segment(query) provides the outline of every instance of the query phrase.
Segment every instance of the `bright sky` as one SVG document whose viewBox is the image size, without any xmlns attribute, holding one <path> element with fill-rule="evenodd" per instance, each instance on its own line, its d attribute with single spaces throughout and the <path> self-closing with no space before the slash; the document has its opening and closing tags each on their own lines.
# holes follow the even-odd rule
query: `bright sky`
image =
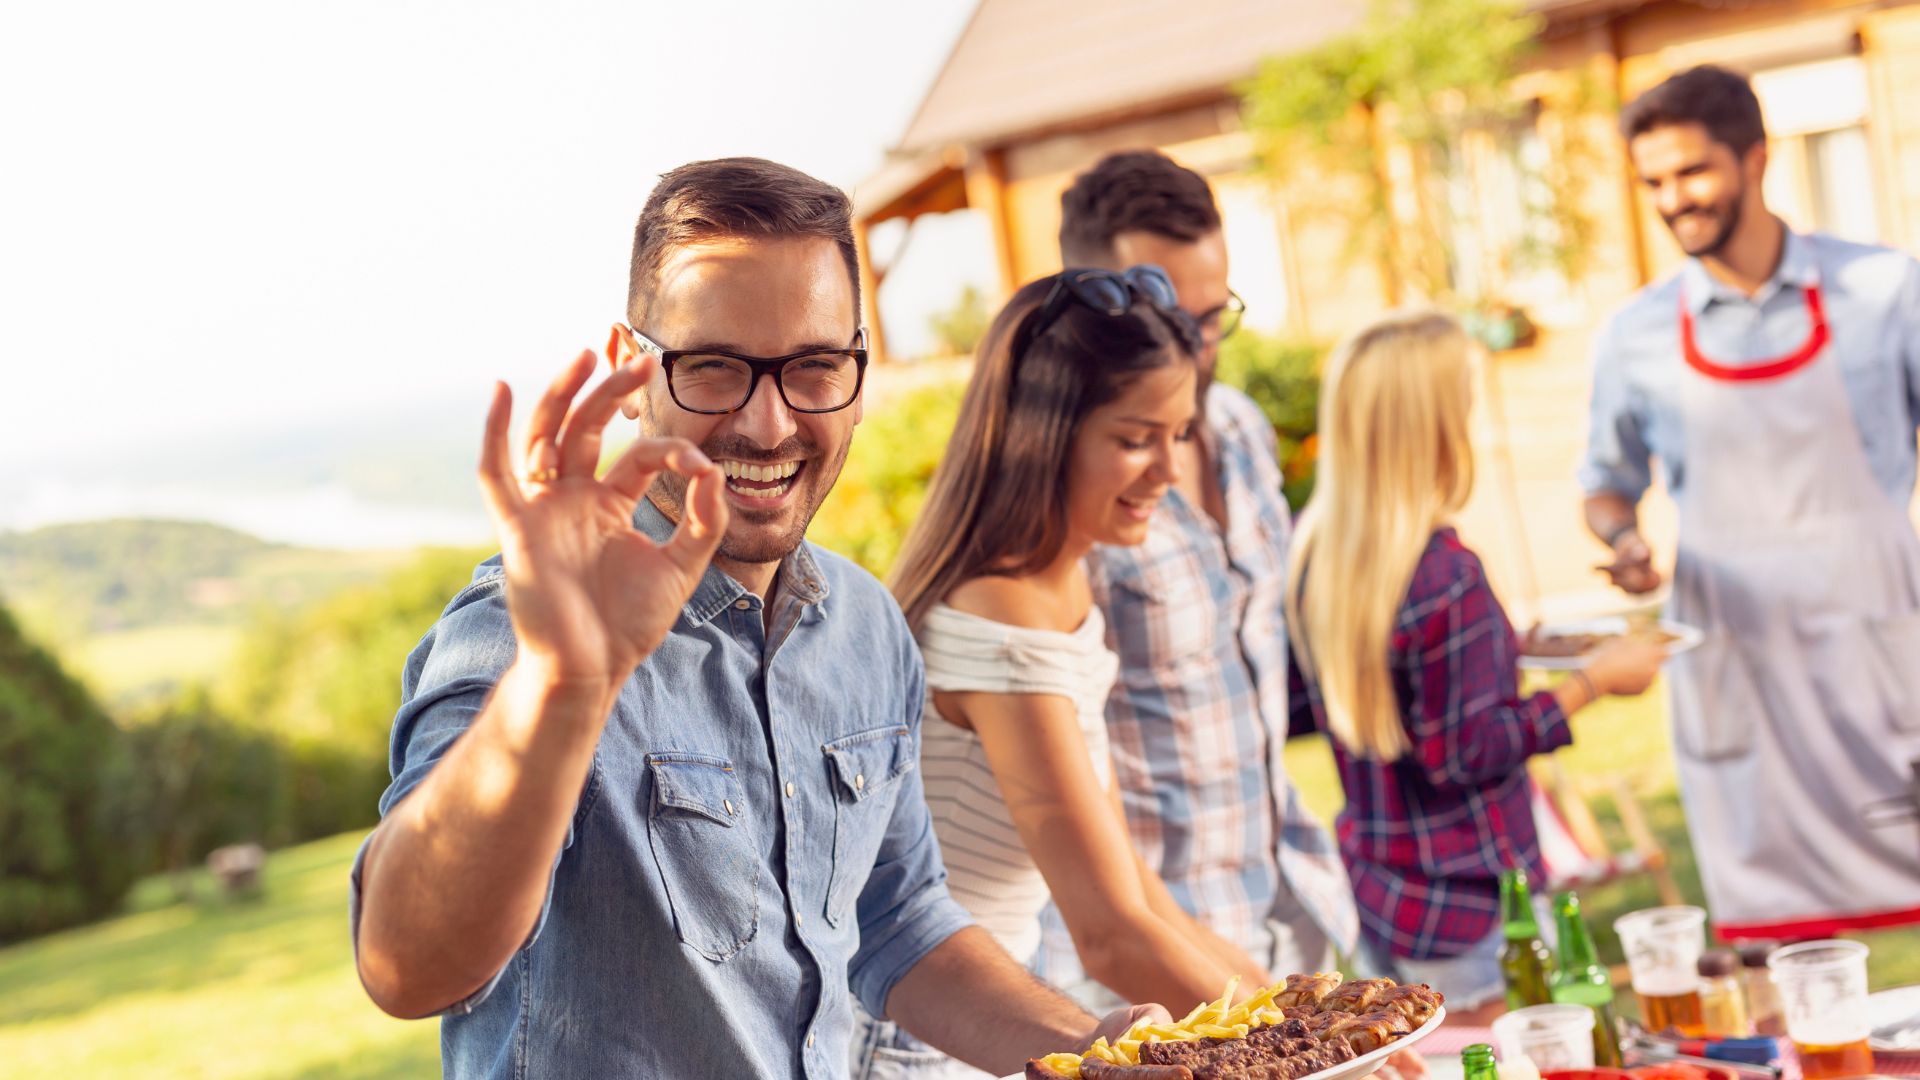
<svg viewBox="0 0 1920 1080">
<path fill-rule="evenodd" d="M 7 162 L 0 209 L 0 477 L 50 476 L 81 449 L 140 457 L 189 439 L 465 409 L 477 427 L 491 379 L 504 376 L 525 393 L 582 347 L 598 345 L 623 304 L 632 223 L 656 175 L 685 161 L 734 153 L 771 157 L 851 188 L 899 135 L 972 9 L 972 0 L 767 0 L 531 3 L 329 2 L 11 4 L 0 32 L 0 140 Z M 890 332 L 910 349 L 929 311 L 987 266 L 965 239 L 945 243 L 945 271 L 889 287 Z M 942 256 L 942 236 L 966 229 L 950 220 L 910 249 L 924 267 Z M 26 524 L 16 510 L 0 526 Z"/>
</svg>

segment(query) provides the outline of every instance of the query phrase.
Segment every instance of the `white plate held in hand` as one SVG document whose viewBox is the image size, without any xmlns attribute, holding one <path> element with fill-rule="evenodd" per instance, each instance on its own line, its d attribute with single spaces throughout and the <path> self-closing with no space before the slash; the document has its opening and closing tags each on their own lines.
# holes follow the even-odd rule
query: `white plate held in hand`
<svg viewBox="0 0 1920 1080">
<path fill-rule="evenodd" d="M 1540 635 L 1547 638 L 1577 635 L 1625 635 L 1629 630 L 1628 620 L 1622 615 L 1541 627 Z M 1681 654 L 1698 646 L 1704 638 L 1702 631 L 1693 626 L 1662 620 L 1655 624 L 1658 629 L 1673 637 L 1666 645 L 1669 656 Z M 1592 653 L 1575 656 L 1538 656 L 1526 654 L 1523 650 L 1518 661 L 1520 667 L 1534 670 L 1569 671 L 1584 667 Z M 1525 648 L 1524 636 L 1520 647 Z"/>
<path fill-rule="evenodd" d="M 1403 1050 L 1407 1049 L 1439 1028 L 1446 1016 L 1446 1009 L 1441 1006 L 1429 1020 L 1414 1031 L 1380 1048 L 1333 1067 L 1311 1074 L 1299 1080 L 1351 1080 L 1375 1072 L 1386 1059 Z M 1024 1072 L 1002 1079 L 1007 1080 L 1024 1080 Z"/>
</svg>

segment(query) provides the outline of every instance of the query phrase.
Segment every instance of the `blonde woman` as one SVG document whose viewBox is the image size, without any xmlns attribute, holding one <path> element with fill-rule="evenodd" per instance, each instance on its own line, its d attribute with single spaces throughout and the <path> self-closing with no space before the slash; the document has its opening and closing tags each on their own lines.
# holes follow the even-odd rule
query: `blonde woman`
<svg viewBox="0 0 1920 1080">
<path fill-rule="evenodd" d="M 1469 426 L 1476 347 L 1456 322 L 1435 312 L 1386 317 L 1346 341 L 1330 361 L 1320 402 L 1320 460 L 1316 490 L 1300 522 L 1291 556 L 1287 611 L 1294 647 L 1291 702 L 1296 726 L 1314 724 L 1329 733 L 1347 797 L 1335 830 L 1361 912 L 1363 946 L 1383 972 L 1440 989 L 1457 1016 L 1476 1021 L 1499 1011 L 1503 993 L 1498 877 L 1504 868 L 1524 867 L 1535 881 L 1545 880 L 1530 807 L 1526 759 L 1571 743 L 1568 716 L 1605 694 L 1637 694 L 1649 687 L 1665 657 L 1663 648 L 1625 640 L 1608 646 L 1554 690 L 1523 697 L 1517 690 L 1517 640 L 1479 562 L 1448 523 L 1467 501 L 1474 473 Z"/>
</svg>

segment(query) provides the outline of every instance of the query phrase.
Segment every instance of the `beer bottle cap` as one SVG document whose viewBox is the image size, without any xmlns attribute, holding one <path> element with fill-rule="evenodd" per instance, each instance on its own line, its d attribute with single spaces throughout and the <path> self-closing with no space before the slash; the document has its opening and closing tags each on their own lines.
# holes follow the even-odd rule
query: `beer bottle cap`
<svg viewBox="0 0 1920 1080">
<path fill-rule="evenodd" d="M 1739 946 L 1739 954 L 1742 965 L 1748 968 L 1766 969 L 1768 955 L 1780 947 L 1780 942 L 1769 940 L 1747 942 Z"/>
<path fill-rule="evenodd" d="M 1730 949 L 1712 949 L 1701 954 L 1696 963 L 1697 974 L 1706 978 L 1721 978 L 1734 975 L 1741 965 L 1741 959 Z"/>
</svg>

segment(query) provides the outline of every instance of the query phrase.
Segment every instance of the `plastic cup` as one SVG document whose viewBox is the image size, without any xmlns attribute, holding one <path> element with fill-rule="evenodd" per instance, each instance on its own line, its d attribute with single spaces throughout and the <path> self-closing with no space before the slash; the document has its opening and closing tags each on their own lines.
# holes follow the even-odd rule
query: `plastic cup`
<svg viewBox="0 0 1920 1080">
<path fill-rule="evenodd" d="M 1706 1035 L 1697 963 L 1705 948 L 1705 910 L 1690 906 L 1667 906 L 1632 912 L 1613 923 L 1628 961 L 1632 986 L 1637 996 L 1644 1023 L 1650 1032 L 1673 1031 L 1690 1038 Z"/>
<path fill-rule="evenodd" d="M 1697 961 L 1705 949 L 1706 911 L 1690 906 L 1670 906 L 1641 910 L 1621 917 L 1613 923 L 1627 957 L 1634 991 L 1646 995 L 1663 995 L 1698 991 Z"/>
<path fill-rule="evenodd" d="M 1787 946 L 1768 955 L 1768 966 L 1781 998 L 1787 1031 L 1807 1080 L 1823 1080 L 1872 1074 L 1874 1066 L 1868 1039 L 1871 1029 L 1867 1005 L 1868 983 L 1866 962 L 1870 949 L 1857 941 L 1826 940 Z"/>
<path fill-rule="evenodd" d="M 1543 1073 L 1555 1070 L 1591 1070 L 1594 1066 L 1593 1034 L 1595 1013 L 1588 1006 L 1573 1004 L 1550 1004 L 1526 1007 L 1506 1014 L 1493 1021 L 1492 1030 L 1503 1063 L 1526 1057 Z"/>
</svg>

